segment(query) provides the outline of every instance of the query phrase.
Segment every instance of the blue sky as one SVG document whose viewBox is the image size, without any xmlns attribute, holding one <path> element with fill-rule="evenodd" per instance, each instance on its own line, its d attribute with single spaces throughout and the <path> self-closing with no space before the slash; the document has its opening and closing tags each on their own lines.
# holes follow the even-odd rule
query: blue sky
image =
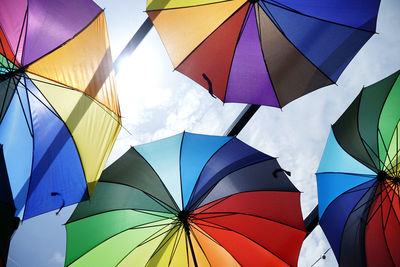
<svg viewBox="0 0 400 267">
<path fill-rule="evenodd" d="M 317 203 L 317 191 L 315 175 L 330 127 L 352 101 L 362 88 L 379 80 L 400 69 L 400 0 L 384 0 L 381 4 L 378 20 L 377 32 L 358 54 L 341 76 L 336 85 L 328 86 L 299 99 L 288 105 L 281 110 L 263 106 L 238 136 L 243 141 L 267 154 L 276 157 L 283 168 L 292 171 L 291 179 L 302 193 L 303 216 L 307 215 Z M 245 105 L 241 104 L 223 104 L 209 96 L 208 92 L 181 74 L 172 70 L 172 66 L 154 28 L 136 51 L 124 64 L 123 69 L 116 78 L 120 100 L 124 127 L 128 130 L 122 130 L 108 163 L 119 157 L 131 145 L 136 145 L 169 136 L 185 130 L 198 133 L 222 135 Z M 11 244 L 8 266 L 63 266 L 65 246 L 65 231 L 63 226 L 74 207 L 63 208 L 59 217 L 53 212 L 25 221 L 15 234 Z M 98 5 L 105 9 L 114 59 L 146 18 L 145 10 L 145 1 L 97 0 Z M 330 247 L 318 226 L 305 241 L 300 255 L 299 266 L 310 266 Z M 314 266 L 337 266 L 336 260 L 330 250 L 325 260 L 321 260 Z"/>
</svg>

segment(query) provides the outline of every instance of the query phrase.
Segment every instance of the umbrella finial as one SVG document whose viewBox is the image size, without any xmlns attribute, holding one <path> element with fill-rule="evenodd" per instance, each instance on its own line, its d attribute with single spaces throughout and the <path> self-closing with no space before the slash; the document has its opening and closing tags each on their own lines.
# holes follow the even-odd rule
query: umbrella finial
<svg viewBox="0 0 400 267">
<path fill-rule="evenodd" d="M 376 178 L 377 178 L 378 181 L 382 182 L 386 181 L 389 177 L 387 173 L 384 171 L 379 171 Z"/>
<path fill-rule="evenodd" d="M 183 210 L 178 213 L 178 217 L 179 221 L 181 221 L 185 229 L 185 230 L 189 230 L 188 225 L 188 220 L 190 213 L 189 211 Z"/>
</svg>

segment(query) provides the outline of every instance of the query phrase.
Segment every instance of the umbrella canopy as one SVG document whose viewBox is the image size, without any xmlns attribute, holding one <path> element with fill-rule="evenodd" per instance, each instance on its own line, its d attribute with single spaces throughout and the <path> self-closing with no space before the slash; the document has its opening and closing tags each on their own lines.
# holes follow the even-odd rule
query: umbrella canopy
<svg viewBox="0 0 400 267">
<path fill-rule="evenodd" d="M 171 59 L 174 68 L 200 84 L 224 102 L 236 102 L 281 107 L 298 98 L 319 88 L 336 82 L 342 72 L 359 50 L 375 32 L 377 16 L 380 0 L 342 0 L 324 1 L 254 0 L 147 0 L 147 13 L 155 26 Z"/>
<path fill-rule="evenodd" d="M 399 160 L 400 80 L 398 72 L 364 89 L 339 119 L 332 127 L 317 174 L 320 224 L 331 245 L 339 264 L 345 266 L 400 266 L 400 210 L 399 201 L 400 171 Z"/>
<path fill-rule="evenodd" d="M 4 144 L 4 154 L 17 214 L 26 219 L 39 214 L 81 201 L 91 194 L 120 129 L 120 113 L 115 88 L 107 29 L 103 10 L 90 0 L 58 1 L 32 0 L 2 0 L 0 10 L 0 142 Z"/>
<path fill-rule="evenodd" d="M 275 159 L 252 148 L 235 138 L 182 133 L 165 139 L 131 148 L 121 158 L 105 169 L 91 199 L 79 204 L 66 225 L 67 239 L 66 265 L 75 266 L 247 266 L 296 266 L 301 245 L 305 235 L 305 228 L 302 218 L 300 206 L 300 193 L 289 180 L 280 167 Z"/>
</svg>

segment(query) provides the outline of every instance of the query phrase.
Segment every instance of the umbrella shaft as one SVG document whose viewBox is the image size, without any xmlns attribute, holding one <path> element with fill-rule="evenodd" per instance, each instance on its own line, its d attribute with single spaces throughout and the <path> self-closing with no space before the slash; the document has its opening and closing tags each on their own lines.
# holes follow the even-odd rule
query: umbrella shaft
<svg viewBox="0 0 400 267">
<path fill-rule="evenodd" d="M 190 233 L 188 225 L 184 224 L 184 227 L 187 235 L 190 248 L 193 260 L 195 267 L 199 267 L 198 266 L 195 256 L 193 245 L 190 237 Z"/>
</svg>

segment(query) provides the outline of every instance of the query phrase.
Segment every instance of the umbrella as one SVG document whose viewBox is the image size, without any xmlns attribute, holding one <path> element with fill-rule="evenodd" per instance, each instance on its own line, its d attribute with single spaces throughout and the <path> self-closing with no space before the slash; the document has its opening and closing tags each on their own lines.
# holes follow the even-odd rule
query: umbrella
<svg viewBox="0 0 400 267">
<path fill-rule="evenodd" d="M 374 84 L 363 89 L 350 106 L 332 127 L 317 174 L 319 206 L 320 224 L 341 266 L 400 266 L 400 217 L 399 194 L 400 176 L 399 159 L 400 81 L 400 71 Z"/>
<path fill-rule="evenodd" d="M 15 209 L 13 199 L 9 182 L 3 154 L 3 147 L 0 143 L 0 219 L 1 217 L 0 224 L 0 266 L 6 266 L 7 259 L 9 246 L 11 237 L 14 231 L 18 227 L 19 221 L 19 217 L 14 217 Z"/>
<path fill-rule="evenodd" d="M 334 83 L 354 56 L 375 32 L 377 16 L 380 0 L 341 0 L 325 1 L 253 0 L 190 0 L 186 1 L 172 0 L 147 0 L 147 12 L 159 34 L 172 62 L 174 68 L 209 90 L 210 93 L 225 102 L 236 102 L 281 107 L 298 98 L 321 87 Z"/>
<path fill-rule="evenodd" d="M 4 154 L 17 214 L 25 219 L 87 199 L 92 192 L 118 133 L 120 128 L 120 113 L 115 88 L 107 29 L 103 10 L 90 0 L 58 1 L 32 0 L 2 0 L 0 11 L 0 141 L 4 146 Z"/>
<path fill-rule="evenodd" d="M 91 199 L 80 203 L 66 224 L 67 238 L 66 265 L 75 266 L 239 266 L 296 266 L 300 248 L 305 236 L 305 228 L 302 218 L 299 199 L 300 193 L 289 180 L 275 159 L 254 149 L 235 138 L 194 134 L 185 132 L 168 138 L 131 148 L 120 158 L 104 170 Z"/>
</svg>

